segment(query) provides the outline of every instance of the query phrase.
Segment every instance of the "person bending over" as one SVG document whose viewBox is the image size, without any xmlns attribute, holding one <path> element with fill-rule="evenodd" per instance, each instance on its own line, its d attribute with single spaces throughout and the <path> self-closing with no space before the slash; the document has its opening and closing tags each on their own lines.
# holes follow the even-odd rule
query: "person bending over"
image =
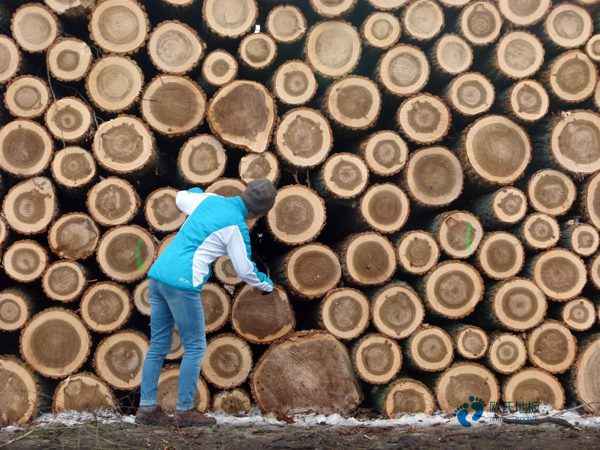
<svg viewBox="0 0 600 450">
<path fill-rule="evenodd" d="M 135 422 L 147 425 L 166 425 L 171 421 L 157 404 L 157 388 L 159 376 L 166 356 L 170 350 L 172 332 L 175 325 L 178 329 L 184 349 L 179 375 L 179 386 L 174 423 L 181 427 L 215 424 L 213 419 L 195 410 L 198 380 L 206 344 L 204 313 L 200 293 L 210 274 L 211 264 L 219 257 L 228 255 L 240 280 L 267 293 L 273 291 L 273 283 L 268 276 L 260 272 L 252 261 L 250 237 L 246 221 L 266 215 L 274 204 L 276 191 L 272 183 L 267 180 L 251 181 L 241 196 L 227 197 L 204 192 L 198 187 L 185 191 L 179 191 L 176 196 L 176 205 L 188 217 L 173 240 L 159 256 L 150 269 L 148 276 L 150 280 L 149 299 L 151 306 L 151 335 L 150 346 L 144 361 L 141 384 L 141 398 Z"/>
</svg>

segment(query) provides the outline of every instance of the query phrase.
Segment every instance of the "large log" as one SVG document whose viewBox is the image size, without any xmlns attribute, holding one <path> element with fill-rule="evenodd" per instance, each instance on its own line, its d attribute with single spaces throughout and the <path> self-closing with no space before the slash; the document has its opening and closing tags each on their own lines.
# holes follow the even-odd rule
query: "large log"
<svg viewBox="0 0 600 450">
<path fill-rule="evenodd" d="M 596 414 L 600 411 L 600 386 L 597 375 L 600 365 L 600 335 L 594 334 L 587 339 L 583 344 L 576 362 L 571 373 L 572 384 L 574 392 L 577 398 L 584 406 L 587 411 Z"/>
<path fill-rule="evenodd" d="M 524 1 L 498 0 L 498 7 L 504 18 L 516 26 L 527 27 L 531 26 L 543 20 L 552 5 L 551 0 L 526 0 Z"/>
<path fill-rule="evenodd" d="M 352 25 L 347 22 L 336 20 L 319 22 L 309 30 L 305 43 L 305 52 L 306 60 L 319 75 L 328 78 L 338 78 L 346 75 L 354 71 L 360 59 L 362 47 L 359 33 Z"/>
<path fill-rule="evenodd" d="M 53 141 L 46 128 L 33 121 L 19 119 L 9 122 L 0 129 L 0 169 L 18 177 L 30 177 L 38 175 L 45 171 L 51 161 L 53 150 Z M 33 183 L 40 187 L 44 182 L 29 180 L 24 183 Z M 9 192 L 5 198 L 9 196 Z"/>
<path fill-rule="evenodd" d="M 104 382 L 91 373 L 83 372 L 68 377 L 57 386 L 52 399 L 52 413 L 57 414 L 68 411 L 91 412 L 93 413 L 104 410 L 118 410 L 118 401 L 115 396 L 110 387 Z"/>
<path fill-rule="evenodd" d="M 343 243 L 339 252 L 344 276 L 351 283 L 361 286 L 375 286 L 384 284 L 392 277 L 396 270 L 396 260 L 394 248 L 389 240 L 380 234 L 373 232 L 365 232 L 349 236 Z"/>
<path fill-rule="evenodd" d="M 479 247 L 477 254 L 477 265 L 485 275 L 495 280 L 500 280 L 510 278 L 515 276 L 522 270 L 525 260 L 525 252 L 521 242 L 515 235 L 505 232 L 500 231 L 498 232 L 492 232 L 485 235 Z"/>
<path fill-rule="evenodd" d="M 370 227 L 376 231 L 387 234 L 395 233 L 401 230 L 404 226 L 410 215 L 410 202 L 407 196 L 402 189 L 391 183 L 373 184 L 365 193 L 361 198 L 359 211 L 362 218 Z"/>
<path fill-rule="evenodd" d="M 529 359 L 533 365 L 553 373 L 563 373 L 571 367 L 575 360 L 578 346 L 576 339 L 568 328 L 560 322 L 551 320 L 547 320 L 529 333 L 527 340 L 527 348 Z"/>
<path fill-rule="evenodd" d="M 275 7 L 270 10 L 266 20 L 266 27 L 267 31 L 278 43 L 289 44 L 297 42 L 301 40 L 305 34 L 307 29 L 307 22 L 305 17 L 301 10 L 296 6 L 283 4 Z"/>
<path fill-rule="evenodd" d="M 131 108 L 139 99 L 144 83 L 144 76 L 141 69 L 134 60 L 123 56 L 112 55 L 103 57 L 95 62 L 86 78 L 86 89 L 90 100 L 101 110 L 113 113 L 122 112 Z"/>
<path fill-rule="evenodd" d="M 545 52 L 542 42 L 534 35 L 528 32 L 520 31 L 513 31 L 503 35 L 496 47 L 495 58 L 493 62 L 494 66 L 502 75 L 511 79 L 520 79 L 533 76 L 541 67 L 544 61 Z"/>
<path fill-rule="evenodd" d="M 566 3 L 556 5 L 547 16 L 544 25 L 544 32 L 550 43 L 554 46 L 561 48 L 574 48 L 584 45 L 591 35 L 593 31 L 593 23 L 591 15 L 582 7 L 574 4 Z"/>
<path fill-rule="evenodd" d="M 534 173 L 527 182 L 527 193 L 531 206 L 536 210 L 542 213 L 554 216 L 561 216 L 568 212 L 575 201 L 577 196 L 577 188 L 571 178 L 566 174 L 557 170 L 549 169 L 544 169 Z"/>
<path fill-rule="evenodd" d="M 381 58 L 378 64 L 376 76 L 388 93 L 398 96 L 407 96 L 415 94 L 424 88 L 429 80 L 430 72 L 430 66 L 426 56 L 419 48 L 405 44 L 400 44 L 387 51 Z"/>
<path fill-rule="evenodd" d="M 438 3 L 431 0 L 417 0 L 407 4 L 403 12 L 403 27 L 405 32 L 409 37 L 418 41 L 428 41 L 434 38 L 444 28 L 445 22 L 444 12 L 442 8 Z"/>
<path fill-rule="evenodd" d="M 540 324 L 543 320 L 546 314 L 547 308 L 547 303 L 545 295 L 531 280 L 522 278 L 512 278 L 498 284 L 488 291 L 487 300 L 485 304 L 488 317 L 495 325 L 509 330 L 518 331 L 524 331 L 532 328 Z"/>
<path fill-rule="evenodd" d="M 460 33 L 472 44 L 476 46 L 486 46 L 497 40 L 501 32 L 502 26 L 502 18 L 494 3 L 487 1 L 477 1 L 471 3 L 463 8 L 459 18 Z"/>
<path fill-rule="evenodd" d="M 173 21 L 169 20 L 161 23 L 152 30 L 147 46 L 147 51 L 151 61 L 160 72 L 178 75 L 182 75 L 194 69 L 204 55 L 205 46 L 194 29 L 188 25 L 178 21 Z"/>
<path fill-rule="evenodd" d="M 531 261 L 530 270 L 532 274 L 533 280 L 548 297 L 556 301 L 567 301 L 579 295 L 583 289 L 587 281 L 587 273 L 586 268 L 581 258 L 575 254 L 567 250 L 559 248 L 555 248 L 544 252 L 540 254 Z"/>
<path fill-rule="evenodd" d="M 550 92 L 557 97 L 559 101 L 567 103 L 578 103 L 589 99 L 593 94 L 598 79 L 596 66 L 584 52 L 577 50 L 561 53 L 550 65 L 548 73 Z"/>
<path fill-rule="evenodd" d="M 96 249 L 100 235 L 100 231 L 91 217 L 83 213 L 70 213 L 62 216 L 52 224 L 48 233 L 48 241 L 49 247 L 58 257 L 74 260 L 86 259 L 93 254 Z"/>
<path fill-rule="evenodd" d="M 337 126 L 344 130 L 352 130 L 356 131 L 365 130 L 373 127 L 379 117 L 382 105 L 382 101 L 379 89 L 375 83 L 367 78 L 353 75 L 342 78 L 333 82 L 324 95 L 323 104 L 323 108 L 327 114 Z"/>
</svg>

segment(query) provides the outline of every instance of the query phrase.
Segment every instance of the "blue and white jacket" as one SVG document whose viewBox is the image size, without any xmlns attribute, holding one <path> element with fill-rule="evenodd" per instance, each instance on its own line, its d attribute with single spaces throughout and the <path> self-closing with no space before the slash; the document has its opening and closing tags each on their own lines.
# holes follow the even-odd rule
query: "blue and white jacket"
<svg viewBox="0 0 600 450">
<path fill-rule="evenodd" d="M 159 256 L 150 269 L 148 277 L 179 289 L 201 291 L 211 272 L 211 264 L 219 257 L 228 255 L 239 278 L 246 283 L 263 291 L 269 292 L 273 291 L 273 283 L 266 274 L 259 272 L 251 259 L 251 242 L 248 228 L 245 221 L 248 214 L 246 206 L 240 197 L 226 197 L 204 192 L 199 188 L 193 188 L 187 191 L 179 191 L 176 196 L 176 205 L 188 217 L 173 240 Z"/>
</svg>

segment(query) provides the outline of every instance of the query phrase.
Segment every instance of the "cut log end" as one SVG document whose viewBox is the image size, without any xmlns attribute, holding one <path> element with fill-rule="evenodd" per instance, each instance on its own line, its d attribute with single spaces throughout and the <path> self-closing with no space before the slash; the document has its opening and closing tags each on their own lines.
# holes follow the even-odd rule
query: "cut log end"
<svg viewBox="0 0 600 450">
<path fill-rule="evenodd" d="M 221 178 L 210 185 L 206 190 L 207 193 L 214 193 L 223 196 L 228 197 L 239 196 L 245 191 L 246 185 L 240 180 L 233 178 Z"/>
<path fill-rule="evenodd" d="M 579 353 L 578 359 L 574 368 L 572 377 L 574 390 L 578 400 L 585 405 L 586 411 L 596 414 L 600 413 L 600 385 L 597 374 L 600 369 L 600 335 L 591 335 L 589 340 Z"/>
<path fill-rule="evenodd" d="M 504 333 L 493 336 L 490 344 L 487 358 L 490 366 L 497 372 L 501 374 L 510 374 L 515 372 L 522 368 L 527 361 L 527 352 L 524 341 L 518 335 L 509 333 Z"/>
<path fill-rule="evenodd" d="M 240 61 L 251 70 L 263 70 L 271 66 L 277 57 L 277 45 L 274 39 L 269 34 L 263 33 L 253 33 L 248 35 L 241 41 L 238 52 Z"/>
<path fill-rule="evenodd" d="M 347 340 L 352 340 L 358 338 L 366 329 L 369 324 L 369 301 L 363 293 L 357 290 L 349 288 L 341 288 L 330 291 L 323 300 L 320 305 L 319 320 L 322 327 L 338 339 Z"/>
<path fill-rule="evenodd" d="M 141 374 L 144 360 L 144 356 L 147 352 L 149 347 L 148 339 L 142 334 L 136 331 L 130 330 L 126 330 L 111 335 L 100 342 L 97 347 L 93 362 L 97 374 L 106 382 L 113 387 L 120 390 L 132 390 L 139 386 L 141 382 Z"/>
<path fill-rule="evenodd" d="M 93 219 L 101 225 L 108 226 L 122 225 L 131 221 L 136 214 L 140 204 L 140 200 L 136 191 L 130 183 L 122 179 L 114 177 L 108 177 L 93 186 L 87 196 L 87 207 Z"/>
<path fill-rule="evenodd" d="M 573 331 L 583 332 L 592 328 L 596 322 L 597 316 L 596 306 L 589 300 L 585 298 L 578 298 L 565 303 L 561 310 L 561 318 L 564 324 Z"/>
<path fill-rule="evenodd" d="M 460 326 L 452 333 L 456 352 L 462 357 L 466 359 L 478 359 L 483 357 L 487 352 L 489 344 L 488 334 L 482 329 L 478 327 L 470 325 L 466 325 Z"/>
<path fill-rule="evenodd" d="M 23 240 L 12 243 L 6 250 L 3 256 L 2 264 L 5 272 L 9 277 L 18 282 L 25 283 L 34 281 L 40 278 L 45 270 L 48 263 L 48 255 L 46 249 L 36 242 L 31 240 Z"/>
<path fill-rule="evenodd" d="M 65 303 L 73 302 L 79 298 L 87 283 L 86 273 L 84 267 L 77 263 L 70 261 L 57 261 L 50 265 L 46 270 L 42 279 L 42 287 L 45 294 L 49 299 Z"/>
<path fill-rule="evenodd" d="M 559 171 L 550 169 L 544 169 L 533 174 L 528 182 L 528 186 L 527 193 L 532 207 L 541 213 L 553 216 L 559 216 L 565 214 L 571 207 L 575 201 L 577 194 L 577 190 L 575 184 L 569 176 Z"/>
<path fill-rule="evenodd" d="M 54 78 L 60 81 L 69 82 L 81 81 L 89 72 L 93 59 L 92 51 L 87 43 L 79 39 L 68 37 L 70 38 L 62 38 L 58 40 L 49 48 L 46 56 L 48 69 Z"/>
<path fill-rule="evenodd" d="M 466 211 L 449 211 L 441 214 L 434 219 L 434 234 L 441 248 L 450 258 L 463 259 L 467 258 L 474 254 L 479 246 L 484 232 L 483 228 L 478 218 L 474 215 Z"/>
<path fill-rule="evenodd" d="M 493 104 L 495 99 L 495 90 L 493 85 L 488 78 L 481 74 L 476 72 L 469 72 L 460 75 L 453 79 L 448 88 L 447 97 L 452 108 L 462 115 L 469 117 L 478 115 L 487 112 Z"/>
<path fill-rule="evenodd" d="M 482 271 L 490 278 L 497 280 L 507 279 L 515 276 L 522 270 L 525 260 L 525 252 L 522 244 L 520 240 L 512 234 L 505 232 L 495 232 L 486 234 L 480 245 L 477 255 L 477 262 Z"/>
<path fill-rule="evenodd" d="M 147 50 L 151 60 L 155 67 L 162 72 L 171 74 L 182 75 L 192 70 L 196 67 L 203 55 L 204 51 L 204 44 L 200 39 L 195 30 L 189 26 L 179 21 L 165 21 L 155 27 L 150 36 L 148 43 Z"/>
<path fill-rule="evenodd" d="M 600 169 L 600 151 L 597 146 L 600 141 L 600 114 L 590 111 L 574 111 L 567 116 L 560 119 L 552 129 L 550 141 L 550 148 L 552 157 L 560 167 L 565 169 L 571 173 L 585 175 L 594 173 Z"/>
<path fill-rule="evenodd" d="M 265 152 L 261 154 L 249 154 L 241 158 L 238 168 L 238 172 L 240 177 L 243 182 L 248 183 L 255 180 L 264 179 L 268 179 L 276 186 L 281 174 L 278 158 L 271 152 Z"/>
<path fill-rule="evenodd" d="M 133 302 L 138 312 L 145 316 L 150 316 L 151 312 L 151 306 L 149 300 L 149 279 L 144 280 L 136 285 L 133 291 Z"/>
<path fill-rule="evenodd" d="M 598 230 L 590 224 L 584 223 L 577 223 L 567 227 L 567 232 L 563 233 L 566 240 L 566 246 L 577 254 L 582 257 L 590 257 L 596 253 L 600 245 L 600 236 Z"/>
<path fill-rule="evenodd" d="M 313 71 L 305 62 L 298 60 L 290 60 L 281 64 L 275 73 L 273 81 L 273 92 L 282 103 L 292 106 L 298 106 L 308 103 L 317 93 L 318 84 Z"/>
<path fill-rule="evenodd" d="M 95 43 L 107 53 L 119 53 L 123 54 L 136 52 L 144 45 L 150 27 L 147 15 L 141 5 L 133 0 L 108 0 L 101 3 L 94 9 L 89 24 L 90 34 Z"/>
<path fill-rule="evenodd" d="M 419 41 L 426 41 L 430 40 L 440 33 L 445 24 L 444 12 L 442 8 L 438 3 L 431 0 L 417 0 L 408 4 L 403 13 L 403 25 L 405 33 L 410 37 Z"/>
<path fill-rule="evenodd" d="M 94 221 L 87 214 L 79 213 L 71 213 L 62 216 L 56 221 L 52 225 L 48 233 L 48 243 L 51 250 L 59 257 L 74 260 L 85 259 L 92 255 L 96 249 L 99 238 L 100 232 Z"/>
<path fill-rule="evenodd" d="M 6 331 L 10 332 L 17 331 L 24 327 L 29 320 L 32 313 L 32 303 L 30 297 L 24 292 L 18 289 L 11 288 L 0 291 L 0 331 Z"/>
<path fill-rule="evenodd" d="M 191 184 L 200 184 L 205 185 L 214 182 L 224 174 L 227 161 L 227 156 L 225 150 L 222 145 L 214 136 L 207 134 L 203 134 L 194 137 L 186 141 L 179 154 L 178 159 L 178 170 L 185 182 Z"/>
<path fill-rule="evenodd" d="M 247 379 L 252 368 L 252 354 L 249 345 L 242 339 L 236 336 L 229 334 L 222 334 L 211 339 L 208 344 L 202 366 L 202 374 L 208 382 L 221 389 L 228 389 L 236 387 L 244 383 Z"/>
<path fill-rule="evenodd" d="M 466 71 L 470 68 L 473 62 L 473 51 L 470 45 L 461 37 L 455 34 L 444 34 L 436 43 L 434 49 L 434 60 L 437 67 L 444 73 L 454 76 Z"/>
<path fill-rule="evenodd" d="M 441 328 L 434 326 L 422 326 L 411 335 L 406 346 L 407 358 L 411 366 L 421 371 L 430 372 L 438 372 L 447 368 L 452 362 L 454 357 L 453 342 L 449 334 Z"/>
<path fill-rule="evenodd" d="M 529 335 L 527 341 L 527 349 L 531 363 L 540 368 L 552 373 L 563 373 L 571 367 L 575 360 L 577 349 L 577 341 L 568 328 L 560 322 L 549 320 L 543 323 L 532 331 Z"/>
<path fill-rule="evenodd" d="M 68 189 L 80 189 L 90 184 L 96 175 L 96 163 L 91 153 L 81 147 L 74 146 L 67 147 L 55 153 L 52 161 L 51 168 L 52 175 L 57 184 Z"/>
<path fill-rule="evenodd" d="M 595 227 L 600 228 L 600 175 L 597 174 L 589 178 L 584 187 L 582 203 L 582 210 L 586 217 Z"/>
<path fill-rule="evenodd" d="M 167 366 L 161 373 L 158 381 L 157 402 L 161 409 L 172 414 L 176 409 L 178 390 L 180 369 L 176 366 Z M 204 412 L 208 410 L 210 406 L 210 392 L 206 383 L 200 376 L 196 383 L 197 393 L 194 404 L 193 409 L 199 412 Z"/>
<path fill-rule="evenodd" d="M 476 46 L 485 46 L 490 44 L 497 40 L 500 34 L 502 27 L 502 18 L 495 5 L 491 2 L 478 1 L 466 6 L 462 11 L 459 20 L 460 31 L 467 40 L 472 44 Z"/>
<path fill-rule="evenodd" d="M 349 199 L 354 198 L 361 194 L 368 185 L 369 175 L 369 170 L 364 161 L 359 156 L 349 153 L 341 152 L 331 156 L 322 167 L 319 181 L 321 182 L 325 191 L 330 195 L 338 199 Z"/>
<path fill-rule="evenodd" d="M 392 12 L 397 10 L 406 4 L 407 4 L 408 0 L 367 0 L 370 5 L 374 8 L 378 10 L 387 11 L 392 11 Z"/>
<path fill-rule="evenodd" d="M 88 412 L 94 413 L 99 411 L 108 410 L 114 411 L 118 409 L 118 402 L 109 386 L 101 380 L 91 373 L 84 372 L 70 376 L 58 385 L 53 395 L 52 408 L 53 413 L 57 414 L 69 411 Z"/>
<path fill-rule="evenodd" d="M 586 267 L 581 258 L 572 252 L 564 249 L 556 248 L 557 249 L 548 250 L 536 257 L 532 263 L 532 268 L 533 280 L 548 297 L 556 301 L 567 301 L 579 295 L 583 289 L 587 281 L 587 274 Z"/>
<path fill-rule="evenodd" d="M 363 286 L 371 286 L 382 285 L 392 277 L 396 270 L 396 260 L 394 248 L 390 241 L 386 238 L 374 232 L 366 232 L 358 234 L 350 235 L 342 246 L 340 257 L 344 274 L 348 281 L 355 284 Z"/>
<path fill-rule="evenodd" d="M 221 257 L 216 260 L 214 267 L 214 273 L 217 279 L 223 284 L 232 286 L 242 283 L 237 274 L 229 258 L 227 257 Z"/>
<path fill-rule="evenodd" d="M 106 56 L 96 61 L 90 71 L 86 79 L 86 88 L 89 98 L 94 104 L 98 108 L 104 111 L 115 113 L 124 111 L 130 109 L 138 100 L 144 85 L 144 77 L 141 69 L 134 60 L 126 57 L 118 56 Z"/>
<path fill-rule="evenodd" d="M 526 217 L 521 226 L 520 233 L 524 244 L 528 247 L 535 250 L 544 250 L 553 247 L 558 243 L 560 236 L 560 230 L 558 222 L 553 217 L 540 213 L 533 213 Z"/>
<path fill-rule="evenodd" d="M 505 34 L 500 40 L 496 47 L 495 60 L 495 67 L 499 70 L 501 74 L 511 79 L 517 79 L 526 78 L 534 75 L 541 67 L 544 61 L 544 47 L 541 41 L 534 35 L 528 32 L 520 31 L 514 31 Z"/>
<path fill-rule="evenodd" d="M 516 26 L 529 27 L 541 21 L 547 14 L 552 5 L 550 0 L 529 0 L 517 2 L 509 0 L 498 0 L 498 7 L 504 18 Z"/>
<path fill-rule="evenodd" d="M 364 130 L 372 127 L 378 119 L 380 113 L 382 102 L 380 92 L 376 84 L 372 81 L 366 78 L 358 76 L 349 76 L 342 79 L 335 81 L 326 92 L 324 102 L 326 111 L 328 115 L 337 125 L 350 130 Z"/>
<path fill-rule="evenodd" d="M 256 21 L 259 12 L 255 0 L 234 0 L 230 2 L 224 2 L 217 0 L 208 0 L 203 3 L 203 18 L 210 31 L 219 37 L 229 39 L 235 39 L 240 37 L 251 31 Z"/>
<path fill-rule="evenodd" d="M 202 67 L 202 77 L 209 85 L 217 87 L 223 86 L 236 78 L 238 73 L 238 64 L 236 59 L 229 53 L 224 50 L 214 50 L 205 57 Z"/>
<path fill-rule="evenodd" d="M 519 189 L 512 187 L 506 187 L 496 191 L 493 195 L 491 206 L 492 221 L 500 224 L 504 226 L 514 225 L 521 221 L 526 215 L 528 206 L 526 195 Z"/>
<path fill-rule="evenodd" d="M 498 324 L 505 328 L 515 331 L 524 331 L 539 325 L 546 315 L 547 307 L 546 298 L 541 290 L 530 280 L 521 278 L 513 278 L 500 284 L 490 292 L 490 296 L 491 314 Z"/>
<path fill-rule="evenodd" d="M 282 117 L 277 129 L 275 137 L 275 144 L 278 154 L 289 164 L 295 167 L 306 168 L 314 167 L 322 163 L 327 157 L 333 145 L 333 133 L 328 121 L 318 110 L 303 107 L 290 110 Z"/>
<path fill-rule="evenodd" d="M 397 112 L 396 119 L 399 127 L 406 136 L 411 140 L 419 144 L 430 144 L 442 140 L 447 134 L 450 128 L 451 122 L 451 117 L 450 110 L 440 98 L 429 94 L 418 94 L 403 102 Z"/>
<path fill-rule="evenodd" d="M 406 378 L 400 378 L 385 388 L 385 394 L 381 401 L 382 406 L 381 410 L 388 418 L 393 419 L 405 414 L 417 414 L 421 413 L 429 415 L 433 414 L 436 407 L 435 400 L 431 392 L 427 386 L 417 380 Z"/>
<path fill-rule="evenodd" d="M 92 110 L 87 104 L 75 97 L 65 97 L 56 101 L 50 106 L 45 115 L 45 122 L 48 129 L 57 140 L 68 142 L 78 142 L 84 139 L 90 134 L 93 124 Z"/>
<path fill-rule="evenodd" d="M 509 111 L 517 118 L 526 122 L 535 122 L 541 120 L 549 112 L 550 104 L 549 96 L 544 86 L 536 80 L 522 80 L 515 84 L 509 91 Z"/>
<path fill-rule="evenodd" d="M 284 259 L 282 271 L 282 276 L 286 285 L 297 295 L 305 298 L 312 299 L 320 298 L 337 285 L 341 278 L 341 268 L 339 260 L 336 254 L 327 246 L 320 244 L 307 244 L 291 251 Z"/>
<path fill-rule="evenodd" d="M 50 102 L 50 89 L 47 83 L 40 78 L 29 75 L 24 75 L 13 79 L 8 85 L 4 97 L 4 103 L 9 112 L 14 116 L 18 118 L 35 118 L 44 114 Z"/>
<path fill-rule="evenodd" d="M 204 310 L 205 326 L 206 333 L 212 333 L 219 330 L 224 327 L 230 318 L 231 312 L 231 299 L 229 295 L 222 287 L 215 283 L 206 283 L 203 288 L 201 296 Z"/>
<path fill-rule="evenodd" d="M 592 60 L 583 52 L 579 50 L 574 50 L 563 53 L 551 63 L 549 71 L 549 86 L 551 91 L 559 100 L 569 103 L 578 103 L 590 98 L 593 94 L 598 79 L 596 66 Z M 576 78 L 572 74 L 577 74 Z"/>
<path fill-rule="evenodd" d="M 250 395 L 243 389 L 237 388 L 232 390 L 218 392 L 213 398 L 212 407 L 212 411 L 223 413 L 229 415 L 241 415 L 249 413 L 252 406 L 252 401 Z"/>
<path fill-rule="evenodd" d="M 301 185 L 290 185 L 278 191 L 274 207 L 269 212 L 267 218 L 268 226 L 271 232 L 276 239 L 288 245 L 298 245 L 312 241 L 319 235 L 325 223 L 326 215 L 324 201 L 314 191 Z"/>
<path fill-rule="evenodd" d="M 592 34 L 593 30 L 593 23 L 591 15 L 583 8 L 577 5 L 568 3 L 569 4 L 560 4 L 553 8 L 546 18 L 544 30 L 547 36 L 554 45 L 563 48 L 572 48 L 579 47 L 585 44 Z"/>
<path fill-rule="evenodd" d="M 167 187 L 163 187 L 152 192 L 147 196 L 144 211 L 147 223 L 156 231 L 166 233 L 176 231 L 183 223 L 187 216 L 179 210 L 175 202 L 177 191 L 175 188 Z"/>
<path fill-rule="evenodd" d="M 50 164 L 53 154 L 54 145 L 51 137 L 44 127 L 35 122 L 28 120 L 19 119 L 9 122 L 0 129 L 0 169 L 18 177 L 29 177 L 41 174 Z M 15 187 L 11 189 L 22 190 Z"/>
<path fill-rule="evenodd" d="M 37 53 L 46 51 L 54 42 L 58 36 L 59 32 L 59 23 L 57 18 L 51 10 L 40 4 L 32 3 L 21 5 L 12 16 L 11 31 L 12 35 L 22 49 L 31 53 Z"/>
<path fill-rule="evenodd" d="M 0 83 L 6 83 L 16 76 L 21 66 L 22 57 L 19 49 L 14 40 L 7 36 L 0 35 L 0 55 L 2 55 L 3 63 L 0 67 Z"/>
<path fill-rule="evenodd" d="M 463 170 L 459 159 L 450 151 L 444 147 L 433 147 L 419 150 L 412 154 L 406 168 L 404 176 L 408 194 L 417 204 L 428 207 L 439 207 L 448 205 L 458 198 L 462 192 L 464 181 Z"/>
<path fill-rule="evenodd" d="M 20 350 L 24 360 L 37 372 L 48 378 L 62 378 L 75 372 L 86 362 L 90 351 L 91 341 L 90 335 L 83 323 L 73 312 L 60 308 L 47 308 L 42 312 L 35 315 L 22 331 L 20 342 Z"/>
<path fill-rule="evenodd" d="M 126 289 L 116 283 L 108 282 L 98 282 L 89 287 L 85 292 L 82 297 L 80 305 L 80 313 L 83 320 L 88 327 L 92 330 L 99 333 L 112 333 L 124 326 L 129 318 L 132 311 L 132 306 L 129 295 Z"/>
<path fill-rule="evenodd" d="M 131 283 L 138 280 L 145 276 L 155 257 L 156 245 L 154 238 L 144 229 L 136 225 L 114 227 L 102 236 L 97 249 L 97 260 L 100 268 L 106 276 L 119 282 Z"/>
<path fill-rule="evenodd" d="M 388 177 L 398 174 L 404 167 L 408 158 L 408 147 L 402 138 L 396 132 L 390 131 L 380 131 L 372 134 L 362 142 L 361 147 L 363 157 L 370 171 L 379 176 Z"/>
<path fill-rule="evenodd" d="M 316 13 L 321 16 L 330 18 L 344 15 L 352 10 L 355 6 L 356 0 L 310 0 L 310 5 L 314 11 Z"/>
<path fill-rule="evenodd" d="M 398 232 L 405 224 L 408 219 L 410 212 L 410 202 L 407 196 L 402 189 L 391 183 L 377 184 L 370 187 L 361 199 L 360 206 L 360 214 L 367 224 L 373 229 L 386 234 Z"/>
<path fill-rule="evenodd" d="M 404 44 L 400 44 L 387 51 L 383 56 L 379 62 L 377 75 L 381 83 L 388 92 L 394 95 L 401 96 L 409 96 L 417 93 L 423 89 L 429 80 L 430 72 L 430 68 L 428 60 L 423 51 L 416 47 Z"/>
<path fill-rule="evenodd" d="M 399 372 L 402 366 L 402 353 L 399 345 L 391 338 L 378 334 L 368 334 L 355 343 L 353 348 L 352 357 L 353 362 L 357 375 L 364 381 L 370 384 L 385 384 L 391 381 Z"/>
<path fill-rule="evenodd" d="M 563 410 L 565 403 L 565 395 L 563 387 L 558 379 L 545 371 L 535 368 L 526 368 L 513 375 L 505 382 L 503 392 L 503 401 L 508 404 L 509 402 L 513 404 L 531 404 L 535 403 L 549 405 L 555 410 Z"/>
<path fill-rule="evenodd" d="M 247 341 L 258 344 L 268 344 L 287 335 L 295 329 L 294 313 L 286 292 L 277 286 L 271 294 L 263 294 L 259 290 L 246 286 L 236 295 L 232 309 L 232 325 L 234 330 Z"/>
<path fill-rule="evenodd" d="M 305 16 L 299 8 L 291 5 L 279 5 L 270 10 L 267 18 L 266 25 L 268 33 L 279 43 L 288 44 L 299 41 L 305 35 L 307 28 L 307 22 Z"/>
<path fill-rule="evenodd" d="M 439 245 L 429 232 L 420 230 L 416 230 L 402 234 L 396 244 L 399 267 L 404 271 L 410 274 L 419 275 L 423 275 L 434 267 L 438 262 L 440 255 Z"/>
<path fill-rule="evenodd" d="M 309 31 L 305 45 L 305 49 L 306 59 L 313 69 L 321 75 L 328 78 L 336 78 L 341 77 L 350 73 L 355 69 L 360 59 L 361 53 L 361 43 L 360 36 L 356 29 L 348 23 L 343 21 L 324 21 L 316 25 Z M 347 2 L 354 0 L 344 0 Z M 323 44 L 327 41 L 327 45 Z"/>
<path fill-rule="evenodd" d="M 423 322 L 425 315 L 425 310 L 421 300 L 414 290 L 406 284 L 402 283 L 393 283 L 386 286 L 377 292 L 374 297 L 371 306 L 371 312 L 373 324 L 377 330 L 385 335 L 395 339 L 403 339 L 411 335 Z"/>
<path fill-rule="evenodd" d="M 379 11 L 371 14 L 364 20 L 361 30 L 361 34 L 365 45 L 378 49 L 388 49 L 397 43 L 400 38 L 402 28 L 399 20 L 393 14 Z"/>
<path fill-rule="evenodd" d="M 600 62 L 600 33 L 596 34 L 589 39 L 585 47 L 586 53 L 590 59 L 597 63 Z"/>
<path fill-rule="evenodd" d="M 500 397 L 500 390 L 498 382 L 495 376 L 490 370 L 479 364 L 475 363 L 457 363 L 448 369 L 441 375 L 436 384 L 435 389 L 436 396 L 440 409 L 447 414 L 453 414 L 456 410 L 464 405 L 469 405 L 473 402 L 475 398 L 480 399 L 484 405 L 488 405 L 492 402 L 497 403 Z"/>
<path fill-rule="evenodd" d="M 3 355 L 0 359 L 0 382 L 3 387 L 0 397 L 0 426 L 19 425 L 25 425 L 36 416 L 41 399 L 41 394 L 38 386 L 37 381 L 32 372 L 28 367 L 16 358 Z"/>
</svg>

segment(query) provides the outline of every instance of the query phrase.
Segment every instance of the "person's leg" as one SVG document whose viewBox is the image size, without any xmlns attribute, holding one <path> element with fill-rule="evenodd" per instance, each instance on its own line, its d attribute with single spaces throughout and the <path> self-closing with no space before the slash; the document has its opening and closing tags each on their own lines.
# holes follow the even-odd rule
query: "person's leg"
<svg viewBox="0 0 600 450">
<path fill-rule="evenodd" d="M 151 333 L 150 346 L 145 358 L 142 374 L 140 407 L 155 407 L 157 402 L 157 389 L 158 381 L 165 357 L 170 350 L 173 326 L 174 322 L 164 291 L 165 285 L 151 279 L 149 293 L 149 301 L 151 305 L 151 317 L 150 321 Z"/>
</svg>

